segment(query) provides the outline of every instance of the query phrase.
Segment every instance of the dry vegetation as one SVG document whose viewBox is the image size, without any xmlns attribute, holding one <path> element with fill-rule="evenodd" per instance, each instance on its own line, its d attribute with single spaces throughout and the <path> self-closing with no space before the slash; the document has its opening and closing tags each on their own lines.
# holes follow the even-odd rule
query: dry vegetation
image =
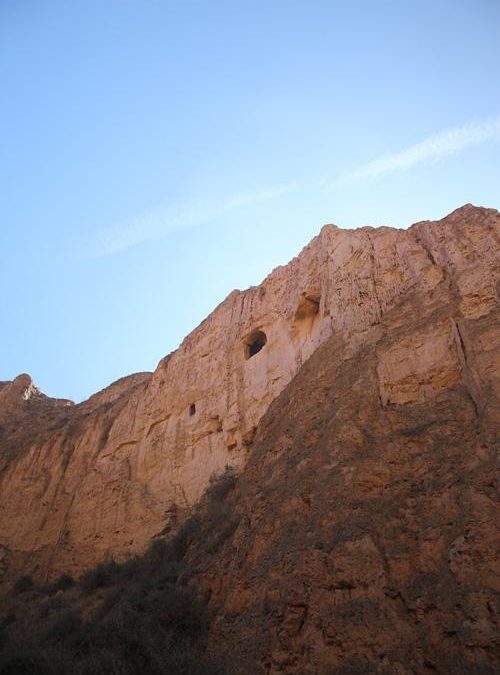
<svg viewBox="0 0 500 675">
<path fill-rule="evenodd" d="M 197 512 L 190 517 L 171 541 L 154 540 L 144 555 L 132 558 L 120 564 L 112 560 L 98 564 L 75 581 L 65 574 L 52 584 L 37 584 L 29 577 L 23 576 L 18 579 L 5 603 L 5 610 L 0 618 L 0 675 L 198 675 L 224 675 L 231 671 L 206 653 L 206 640 L 210 622 L 210 615 L 204 602 L 187 584 L 191 572 L 183 560 L 192 539 L 199 536 L 202 528 L 211 548 L 216 548 L 234 527 L 225 502 L 236 478 L 228 471 L 223 477 L 212 482 Z"/>
</svg>

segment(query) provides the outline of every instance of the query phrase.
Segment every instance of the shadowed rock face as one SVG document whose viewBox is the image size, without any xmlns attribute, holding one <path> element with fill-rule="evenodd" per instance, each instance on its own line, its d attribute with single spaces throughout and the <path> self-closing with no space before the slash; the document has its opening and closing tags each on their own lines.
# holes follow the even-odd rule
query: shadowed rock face
<svg viewBox="0 0 500 675">
<path fill-rule="evenodd" d="M 472 252 L 471 240 L 493 250 L 495 233 L 482 225 L 473 232 L 459 214 L 439 225 L 419 224 L 411 232 L 428 246 L 441 281 L 426 288 L 418 283 L 401 296 L 399 303 L 353 340 L 338 330 L 312 356 L 269 409 L 258 427 L 252 452 L 226 507 L 240 525 L 215 552 L 206 547 L 207 537 L 199 536 L 188 553 L 196 574 L 193 582 L 204 590 L 216 615 L 212 630 L 212 646 L 235 659 L 234 670 L 241 673 L 338 675 L 360 673 L 407 674 L 492 674 L 498 672 L 498 595 L 497 464 L 499 416 L 498 358 L 498 307 L 491 301 L 493 285 L 485 281 L 489 260 Z"/>
<path fill-rule="evenodd" d="M 274 271 L 259 287 L 234 292 L 150 374 L 131 375 L 79 405 L 49 399 L 33 388 L 27 375 L 0 386 L 0 541 L 4 579 L 21 572 L 50 578 L 64 571 L 79 572 L 109 554 L 119 558 L 142 549 L 153 535 L 173 529 L 203 492 L 212 473 L 221 473 L 227 465 L 245 469 L 248 498 L 242 495 L 241 509 L 258 509 L 265 485 L 274 485 L 278 503 L 262 502 L 261 524 L 270 520 L 245 565 L 266 552 L 276 557 L 274 537 L 301 544 L 311 557 L 316 545 L 308 544 L 309 516 L 335 528 L 354 513 L 361 522 L 376 515 L 366 494 L 388 501 L 380 519 L 396 528 L 409 489 L 424 470 L 436 481 L 447 466 L 448 495 L 436 510 L 444 513 L 456 499 L 463 509 L 457 482 L 472 480 L 467 471 L 484 471 L 492 449 L 498 351 L 495 335 L 499 213 L 468 205 L 436 223 L 422 222 L 405 231 L 390 228 L 343 230 L 328 225 L 292 262 Z M 381 622 L 369 595 L 358 589 L 375 586 L 396 607 L 399 591 L 387 591 L 387 560 L 392 557 L 415 578 L 415 552 L 384 551 L 374 533 L 345 536 L 345 567 L 351 555 L 365 561 L 378 581 L 358 583 L 340 574 L 327 593 L 338 599 L 351 592 L 352 602 L 365 603 Z M 327 617 L 317 617 L 308 602 L 292 600 L 282 607 L 284 626 L 294 626 L 293 650 L 281 628 L 285 649 L 296 662 L 282 663 L 276 646 L 261 657 L 268 671 L 304 667 L 312 622 L 320 621 L 329 667 L 335 664 Z M 246 595 L 241 589 L 254 573 L 249 571 L 232 587 L 233 600 L 227 600 L 225 579 L 212 597 L 234 608 L 221 616 L 226 620 Z M 302 567 L 314 569 L 313 559 L 301 563 L 293 557 L 268 573 L 292 582 Z M 307 477 L 313 494 L 329 495 L 325 503 L 302 494 L 300 477 L 307 466 L 316 467 Z M 444 545 L 439 520 L 427 546 L 429 561 Z M 387 488 L 399 470 L 409 473 L 400 492 Z M 458 567 L 473 554 L 459 552 L 471 544 L 463 532 L 464 542 L 456 544 Z M 418 512 L 407 528 L 410 545 L 421 524 Z M 284 515 L 271 527 L 276 510 L 287 508 Z M 265 423 L 258 424 L 272 403 Z M 450 522 L 460 514 L 450 510 Z"/>
</svg>

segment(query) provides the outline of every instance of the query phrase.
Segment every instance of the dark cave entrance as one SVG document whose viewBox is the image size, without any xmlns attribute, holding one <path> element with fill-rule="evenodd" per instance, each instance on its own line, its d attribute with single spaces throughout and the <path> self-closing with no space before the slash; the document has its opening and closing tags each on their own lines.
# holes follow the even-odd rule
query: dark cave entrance
<svg viewBox="0 0 500 675">
<path fill-rule="evenodd" d="M 267 342 L 267 337 L 265 333 L 260 330 L 256 330 L 247 337 L 245 341 L 245 357 L 247 360 L 255 355 L 262 350 L 262 349 Z"/>
</svg>

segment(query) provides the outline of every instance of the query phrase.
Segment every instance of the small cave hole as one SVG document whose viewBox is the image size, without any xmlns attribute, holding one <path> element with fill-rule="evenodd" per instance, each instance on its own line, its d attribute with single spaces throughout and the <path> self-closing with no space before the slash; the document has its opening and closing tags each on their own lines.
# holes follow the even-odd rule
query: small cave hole
<svg viewBox="0 0 500 675">
<path fill-rule="evenodd" d="M 320 301 L 320 297 L 315 295 L 304 295 L 304 296 L 298 306 L 295 315 L 295 321 L 301 321 L 307 319 L 314 319 L 319 312 Z"/>
<path fill-rule="evenodd" d="M 256 330 L 247 337 L 245 341 L 245 358 L 248 360 L 262 350 L 267 341 L 267 335 L 262 331 Z"/>
<path fill-rule="evenodd" d="M 191 403 L 189 407 L 189 415 L 191 416 L 195 415 L 196 411 L 196 405 L 195 403 Z"/>
<path fill-rule="evenodd" d="M 314 293 L 306 293 L 304 292 L 299 302 L 294 316 L 291 335 L 293 339 L 297 338 L 306 339 L 311 334 L 319 315 L 321 297 Z"/>
</svg>

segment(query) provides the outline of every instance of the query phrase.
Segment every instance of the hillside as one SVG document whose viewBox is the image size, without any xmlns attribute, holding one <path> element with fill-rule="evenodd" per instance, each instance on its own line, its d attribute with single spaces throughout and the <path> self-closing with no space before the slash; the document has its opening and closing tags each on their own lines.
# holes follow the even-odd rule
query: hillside
<svg viewBox="0 0 500 675">
<path fill-rule="evenodd" d="M 210 656 L 241 675 L 384 673 L 398 675 L 429 673 L 492 674 L 498 670 L 498 590 L 495 566 L 499 540 L 495 519 L 499 414 L 498 275 L 499 212 L 467 205 L 438 222 L 421 222 L 406 230 L 364 228 L 350 231 L 328 226 L 287 266 L 276 270 L 258 287 L 232 294 L 152 373 L 127 377 L 80 405 L 45 398 L 25 375 L 0 387 L 0 540 L 5 590 L 22 573 L 42 582 L 68 572 L 77 576 L 102 559 L 124 560 L 145 550 L 151 538 L 168 542 L 167 558 L 182 565 L 171 583 L 201 596 L 211 619 L 204 638 Z M 232 478 L 199 502 L 213 475 L 219 475 L 232 466 Z"/>
<path fill-rule="evenodd" d="M 245 673 L 288 674 L 406 673 L 493 674 L 499 668 L 498 615 L 498 430 L 499 426 L 498 347 L 492 348 L 498 325 L 498 309 L 473 320 L 462 318 L 455 293 L 446 285 L 423 294 L 418 288 L 366 333 L 357 348 L 335 334 L 311 358 L 272 405 L 259 426 L 254 450 L 226 507 L 237 527 L 215 553 L 207 535 L 194 538 L 189 555 L 196 587 L 204 590 L 216 615 L 212 630 L 212 645 L 230 656 L 237 647 Z"/>
</svg>

